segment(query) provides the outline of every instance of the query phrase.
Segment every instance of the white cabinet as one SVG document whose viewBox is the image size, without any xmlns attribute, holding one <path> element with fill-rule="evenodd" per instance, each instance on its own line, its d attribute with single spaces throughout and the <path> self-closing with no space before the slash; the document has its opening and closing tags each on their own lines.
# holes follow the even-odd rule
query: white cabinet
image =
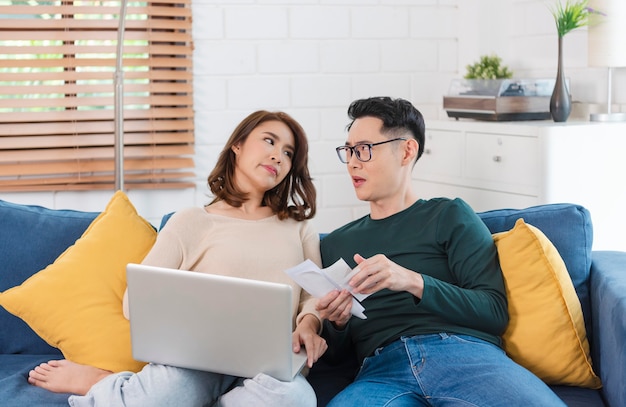
<svg viewBox="0 0 626 407">
<path fill-rule="evenodd" d="M 537 191 L 538 168 L 539 160 L 537 154 L 539 146 L 537 138 L 531 137 L 473 132 L 466 132 L 466 174 L 469 179 L 473 179 L 482 186 L 508 192 L 536 195 Z"/>
<path fill-rule="evenodd" d="M 581 204 L 590 210 L 594 227 L 594 250 L 626 250 L 626 127 L 626 123 L 602 123 L 580 122 L 554 123 L 550 121 L 506 122 L 452 121 L 427 121 L 425 151 L 414 170 L 414 183 L 421 198 L 443 196 L 464 198 L 476 211 L 504 208 L 521 208 L 546 203 L 568 202 Z"/>
</svg>

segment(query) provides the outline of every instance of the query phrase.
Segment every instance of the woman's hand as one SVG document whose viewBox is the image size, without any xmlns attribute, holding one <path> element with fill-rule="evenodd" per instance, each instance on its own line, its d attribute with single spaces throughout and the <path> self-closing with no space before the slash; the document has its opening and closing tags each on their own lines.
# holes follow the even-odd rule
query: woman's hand
<svg viewBox="0 0 626 407">
<path fill-rule="evenodd" d="M 310 369 L 316 361 L 324 354 L 328 347 L 325 339 L 319 336 L 320 322 L 317 317 L 311 314 L 307 314 L 302 319 L 292 334 L 293 351 L 296 353 L 300 352 L 302 345 L 306 349 L 307 357 L 307 365 Z"/>
<path fill-rule="evenodd" d="M 370 294 L 377 292 L 385 288 L 395 291 L 406 291 L 421 299 L 423 295 L 424 283 L 423 277 L 418 273 L 400 266 L 388 259 L 385 255 L 379 254 L 366 259 L 359 254 L 355 254 L 354 259 L 359 270 L 351 279 L 349 283 L 355 293 Z"/>
</svg>

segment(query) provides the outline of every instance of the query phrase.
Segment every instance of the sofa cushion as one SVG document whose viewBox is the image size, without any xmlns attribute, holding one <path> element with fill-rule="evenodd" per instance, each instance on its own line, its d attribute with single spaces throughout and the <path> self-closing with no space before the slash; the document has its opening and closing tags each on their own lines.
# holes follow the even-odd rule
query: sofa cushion
<svg viewBox="0 0 626 407">
<path fill-rule="evenodd" d="M 174 214 L 176 212 L 171 212 L 164 215 L 163 216 L 160 223 L 159 230 L 160 231 L 164 228 L 166 224 L 169 220 Z"/>
<path fill-rule="evenodd" d="M 589 283 L 593 234 L 591 216 L 587 209 L 579 205 L 563 203 L 564 204 L 550 204 L 534 206 L 524 209 L 500 209 L 478 213 L 491 232 L 496 233 L 512 229 L 519 218 L 523 218 L 525 222 L 539 228 L 556 248 L 563 260 L 569 273 L 580 301 L 585 321 L 586 334 L 590 339 L 592 335 Z"/>
<path fill-rule="evenodd" d="M 118 191 L 101 214 L 92 222 L 83 235 L 52 264 L 34 275 L 19 286 L 7 290 L 0 294 L 0 303 L 9 311 L 21 317 L 46 341 L 61 350 L 66 358 L 75 362 L 94 366 L 111 371 L 140 370 L 143 364 L 134 360 L 131 354 L 129 321 L 123 316 L 122 299 L 126 286 L 126 264 L 130 262 L 141 262 L 156 240 L 156 232 L 152 226 L 137 214 L 135 209 L 123 192 Z"/>
<path fill-rule="evenodd" d="M 580 387 L 564 386 L 549 386 L 565 404 L 567 407 L 605 407 L 610 405 L 604 403 L 600 390 L 594 390 Z"/>
<path fill-rule="evenodd" d="M 589 344 L 587 338 L 580 303 L 564 263 L 556 249 L 541 231 L 520 218 L 512 230 L 494 234 L 494 241 L 497 247 L 506 287 L 510 320 L 507 328 L 502 337 L 504 348 L 511 358 L 534 373 L 546 383 L 595 388 L 601 387 L 600 381 L 593 371 L 591 364 Z"/>
<path fill-rule="evenodd" d="M 0 200 L 0 292 L 20 284 L 32 275 L 52 263 L 59 255 L 76 241 L 99 214 L 96 212 L 85 212 L 70 210 L 57 210 L 31 205 L 21 205 Z M 11 335 L 0 335 L 0 354 L 53 354 L 62 355 L 59 351 L 46 343 L 22 320 L 7 312 L 4 308 L 0 307 L 0 326 L 4 332 L 11 332 Z"/>
<path fill-rule="evenodd" d="M 59 358 L 54 354 L 33 355 L 17 354 L 10 355 L 0 355 L 0 404 L 3 407 L 22 407 L 26 406 L 41 407 L 67 407 L 69 394 L 65 393 L 54 393 L 42 388 L 31 385 L 27 382 L 28 373 L 33 367 L 49 360 Z"/>
</svg>

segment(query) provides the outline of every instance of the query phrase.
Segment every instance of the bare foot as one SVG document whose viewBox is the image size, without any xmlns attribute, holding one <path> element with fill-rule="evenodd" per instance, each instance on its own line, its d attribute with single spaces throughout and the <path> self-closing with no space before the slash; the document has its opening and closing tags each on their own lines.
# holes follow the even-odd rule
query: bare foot
<svg viewBox="0 0 626 407">
<path fill-rule="evenodd" d="M 112 372 L 87 365 L 83 365 L 72 362 L 68 360 L 63 359 L 61 360 L 54 360 L 39 365 L 29 372 L 28 382 L 33 385 L 37 386 L 56 393 L 71 393 L 80 395 L 84 395 L 89 391 L 92 386 L 105 377 L 113 373 Z"/>
</svg>

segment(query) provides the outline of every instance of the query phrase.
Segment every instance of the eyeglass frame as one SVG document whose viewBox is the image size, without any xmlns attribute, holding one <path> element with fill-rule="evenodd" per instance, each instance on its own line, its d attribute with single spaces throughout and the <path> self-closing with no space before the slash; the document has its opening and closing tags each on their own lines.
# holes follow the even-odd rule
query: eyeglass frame
<svg viewBox="0 0 626 407">
<path fill-rule="evenodd" d="M 353 146 L 349 146 L 347 145 L 336 147 L 336 152 L 340 161 L 344 164 L 348 164 L 352 156 L 356 156 L 357 160 L 361 162 L 370 162 L 373 156 L 372 153 L 372 147 L 383 144 L 389 143 L 395 141 L 405 141 L 408 139 L 404 137 L 400 137 L 396 138 L 374 143 L 358 143 Z M 360 154 L 356 148 L 361 146 L 367 146 L 369 153 L 369 158 L 366 160 L 361 159 Z M 350 157 L 346 159 L 347 155 L 346 152 L 350 150 Z"/>
</svg>

